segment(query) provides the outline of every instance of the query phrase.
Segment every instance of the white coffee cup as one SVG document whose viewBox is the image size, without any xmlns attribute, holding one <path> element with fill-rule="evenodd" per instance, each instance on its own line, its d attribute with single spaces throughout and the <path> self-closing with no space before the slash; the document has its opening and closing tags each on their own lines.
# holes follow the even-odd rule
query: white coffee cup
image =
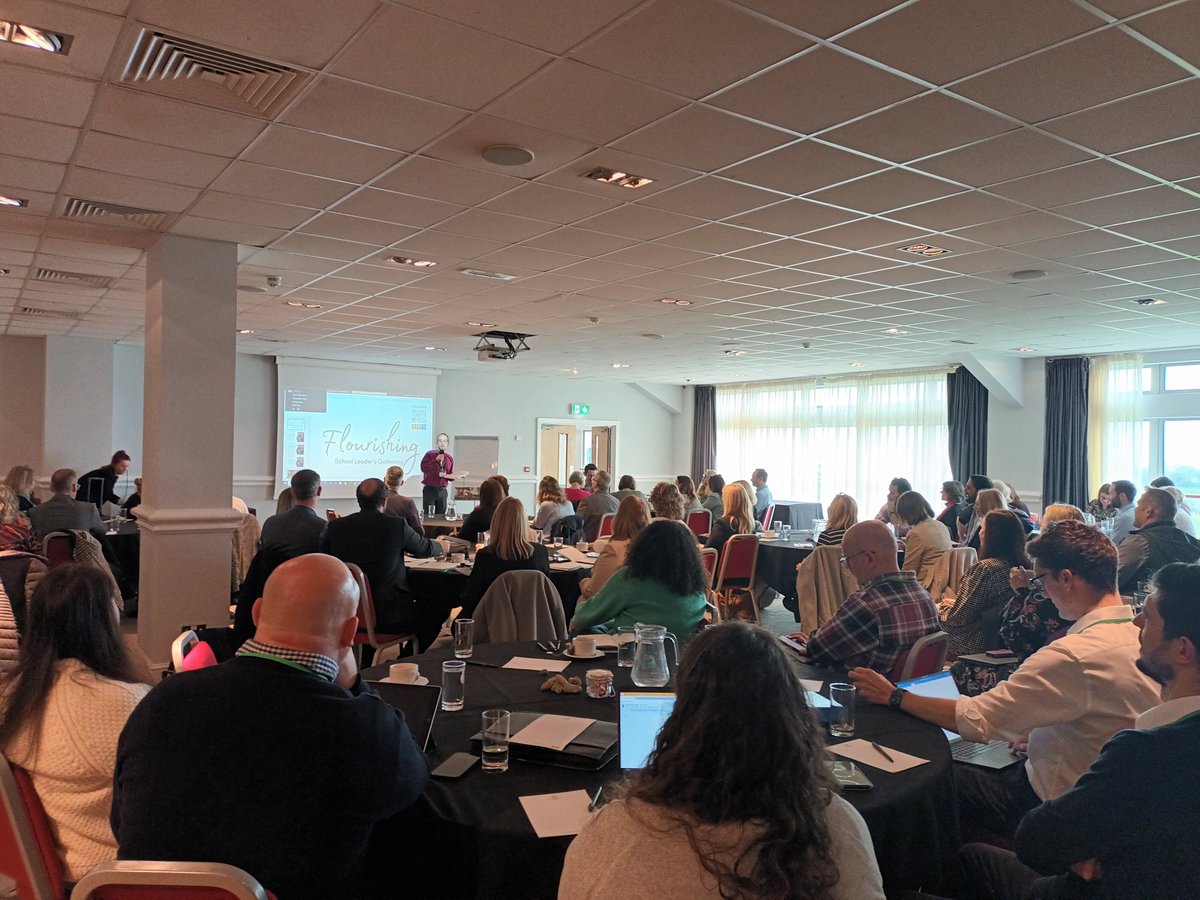
<svg viewBox="0 0 1200 900">
<path fill-rule="evenodd" d="M 589 547 L 588 542 L 581 539 L 576 545 L 576 549 L 582 552 L 587 552 Z"/>
<path fill-rule="evenodd" d="M 450 554 L 450 560 L 452 563 L 459 564 L 464 562 L 465 558 L 464 553 L 460 552 Z"/>
<path fill-rule="evenodd" d="M 420 676 L 419 668 L 417 664 L 413 663 L 394 663 L 389 668 L 389 679 L 395 682 L 410 684 L 416 682 Z"/>
<path fill-rule="evenodd" d="M 580 657 L 590 657 L 594 655 L 596 646 L 596 637 L 591 635 L 580 635 L 573 638 L 573 655 Z"/>
</svg>

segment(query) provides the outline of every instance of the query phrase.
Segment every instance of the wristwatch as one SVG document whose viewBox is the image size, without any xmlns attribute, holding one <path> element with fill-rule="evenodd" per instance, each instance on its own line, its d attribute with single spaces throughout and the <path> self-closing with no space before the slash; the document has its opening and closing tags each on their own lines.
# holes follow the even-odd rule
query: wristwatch
<svg viewBox="0 0 1200 900">
<path fill-rule="evenodd" d="M 903 698 L 908 692 L 908 691 L 902 688 L 896 688 L 891 694 L 888 701 L 889 708 L 894 709 L 900 709 Z"/>
</svg>

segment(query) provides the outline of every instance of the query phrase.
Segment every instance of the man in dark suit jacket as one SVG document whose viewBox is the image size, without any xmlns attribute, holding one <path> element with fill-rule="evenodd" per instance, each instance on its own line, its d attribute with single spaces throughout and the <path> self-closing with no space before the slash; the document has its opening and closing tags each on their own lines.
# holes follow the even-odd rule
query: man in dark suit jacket
<svg viewBox="0 0 1200 900">
<path fill-rule="evenodd" d="M 54 471 L 51 480 L 52 498 L 32 508 L 27 515 L 38 539 L 54 531 L 85 530 L 93 534 L 103 545 L 105 541 L 105 530 L 96 505 L 75 500 L 70 495 L 76 488 L 76 472 L 68 467 Z"/>
<path fill-rule="evenodd" d="M 316 511 L 316 505 L 321 493 L 320 475 L 312 469 L 301 469 L 291 477 L 291 487 L 296 505 L 287 512 L 269 517 L 263 526 L 260 541 L 260 549 L 272 549 L 288 559 L 304 554 L 316 552 L 327 523 Z"/>
<path fill-rule="evenodd" d="M 409 593 L 403 556 L 406 552 L 416 557 L 444 556 L 448 551 L 444 545 L 412 530 L 404 519 L 386 515 L 383 511 L 387 498 L 387 488 L 382 480 L 373 478 L 362 481 L 355 492 L 360 511 L 329 523 L 321 540 L 320 550 L 361 568 L 369 583 L 376 613 L 377 627 L 381 631 L 414 633 L 422 647 L 428 647 L 437 636 L 451 607 L 447 601 L 424 600 L 418 603 Z"/>
</svg>

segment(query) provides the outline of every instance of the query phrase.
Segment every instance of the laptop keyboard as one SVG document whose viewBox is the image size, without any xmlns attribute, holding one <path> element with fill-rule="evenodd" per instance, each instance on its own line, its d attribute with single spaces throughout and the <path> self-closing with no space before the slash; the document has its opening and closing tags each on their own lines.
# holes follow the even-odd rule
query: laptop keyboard
<svg viewBox="0 0 1200 900">
<path fill-rule="evenodd" d="M 953 743 L 951 749 L 953 759 L 960 761 L 970 761 L 998 747 L 1007 747 L 1007 743 L 1002 741 L 996 741 L 985 743 L 978 743 L 961 740 Z"/>
</svg>

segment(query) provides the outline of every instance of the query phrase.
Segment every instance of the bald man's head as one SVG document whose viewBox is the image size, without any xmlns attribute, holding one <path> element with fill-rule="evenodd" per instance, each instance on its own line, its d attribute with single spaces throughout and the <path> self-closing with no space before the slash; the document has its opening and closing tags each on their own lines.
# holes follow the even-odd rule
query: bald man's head
<svg viewBox="0 0 1200 900">
<path fill-rule="evenodd" d="M 876 577 L 898 571 L 898 565 L 895 538 L 882 522 L 870 520 L 856 524 L 846 531 L 842 544 L 843 556 L 859 584 L 864 586 Z"/>
<path fill-rule="evenodd" d="M 281 646 L 323 653 L 336 658 L 339 649 L 350 645 L 357 627 L 358 588 L 347 566 L 336 558 L 323 554 L 307 554 L 288 561 L 276 568 L 265 584 L 263 596 L 253 606 L 257 640 Z"/>
</svg>

